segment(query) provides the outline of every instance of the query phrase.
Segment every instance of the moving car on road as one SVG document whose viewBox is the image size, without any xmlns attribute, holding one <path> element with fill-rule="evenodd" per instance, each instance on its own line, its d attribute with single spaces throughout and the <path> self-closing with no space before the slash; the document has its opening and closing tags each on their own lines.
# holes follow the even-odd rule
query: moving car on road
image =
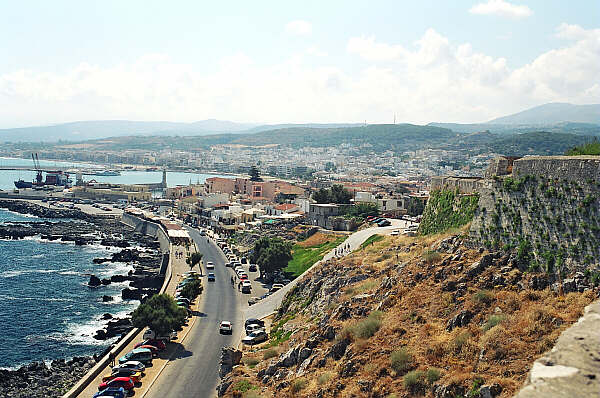
<svg viewBox="0 0 600 398">
<path fill-rule="evenodd" d="M 209 273 L 208 276 L 208 281 L 210 282 L 214 282 L 215 280 L 215 274 L 213 273 Z"/>
<path fill-rule="evenodd" d="M 209 269 L 214 269 L 214 263 L 210 261 L 209 260 L 206 264 L 206 268 Z"/>
<path fill-rule="evenodd" d="M 232 326 L 230 321 L 221 321 L 219 328 L 220 335 L 221 334 L 232 334 Z"/>
</svg>

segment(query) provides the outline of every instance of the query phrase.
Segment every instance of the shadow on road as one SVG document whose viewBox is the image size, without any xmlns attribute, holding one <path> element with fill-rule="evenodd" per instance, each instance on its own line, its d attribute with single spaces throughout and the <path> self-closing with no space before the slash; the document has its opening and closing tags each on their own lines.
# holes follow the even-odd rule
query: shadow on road
<svg viewBox="0 0 600 398">
<path fill-rule="evenodd" d="M 187 350 L 182 344 L 178 343 L 177 346 L 175 353 L 171 359 L 171 361 L 172 361 L 193 356 L 192 352 Z"/>
</svg>

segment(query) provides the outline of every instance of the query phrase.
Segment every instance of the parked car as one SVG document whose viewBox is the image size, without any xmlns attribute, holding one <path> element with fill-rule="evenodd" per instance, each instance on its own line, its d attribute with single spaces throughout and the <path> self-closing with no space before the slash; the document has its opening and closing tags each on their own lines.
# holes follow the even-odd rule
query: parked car
<svg viewBox="0 0 600 398">
<path fill-rule="evenodd" d="M 221 321 L 220 323 L 219 330 L 220 334 L 232 334 L 232 325 L 230 321 Z"/>
<path fill-rule="evenodd" d="M 215 274 L 213 273 L 209 273 L 207 279 L 210 282 L 214 282 L 215 280 Z"/>
<path fill-rule="evenodd" d="M 383 227 L 391 225 L 391 223 L 390 221 L 386 219 L 382 219 L 381 221 L 377 222 L 377 224 L 379 227 Z"/>
<path fill-rule="evenodd" d="M 257 270 L 257 265 L 255 264 L 250 264 L 249 267 L 249 272 L 256 272 Z"/>
<path fill-rule="evenodd" d="M 206 236 L 206 231 L 203 229 L 200 230 L 200 235 L 202 236 Z"/>
<path fill-rule="evenodd" d="M 151 351 L 153 357 L 154 357 L 158 356 L 159 350 L 156 346 L 148 344 L 144 344 L 139 346 L 135 348 L 138 349 L 147 349 Z"/>
<path fill-rule="evenodd" d="M 251 293 L 251 289 L 252 287 L 250 281 L 246 280 L 245 279 L 242 283 L 241 288 L 241 292 L 243 293 L 247 293 L 247 294 Z"/>
<path fill-rule="evenodd" d="M 166 345 L 163 340 L 153 339 L 147 339 L 137 344 L 134 348 L 138 348 L 141 346 L 146 345 L 150 345 L 155 347 L 160 351 L 161 351 L 166 349 Z"/>
<path fill-rule="evenodd" d="M 243 264 L 248 264 L 248 261 L 246 257 L 242 257 L 240 261 L 242 265 Z"/>
<path fill-rule="evenodd" d="M 251 334 L 247 336 L 242 339 L 242 343 L 249 345 L 252 345 L 260 343 L 268 340 L 268 337 L 266 333 L 262 330 L 258 330 L 251 333 Z"/>
<path fill-rule="evenodd" d="M 248 305 L 252 305 L 258 303 L 256 302 L 260 301 L 260 298 L 259 297 L 250 297 L 252 298 L 248 299 Z"/>
<path fill-rule="evenodd" d="M 284 287 L 284 285 L 280 283 L 274 283 L 271 287 L 270 292 L 275 292 L 279 290 Z"/>
<path fill-rule="evenodd" d="M 251 333 L 255 331 L 262 330 L 264 331 L 264 325 L 254 324 L 250 324 L 245 327 L 245 329 L 246 335 L 250 335 Z"/>
<path fill-rule="evenodd" d="M 389 234 L 392 236 L 398 236 L 400 234 L 400 230 L 396 229 L 398 230 L 394 230 Z"/>
<path fill-rule="evenodd" d="M 127 377 L 131 378 L 134 383 L 140 382 L 142 377 L 142 373 L 133 369 L 120 369 L 116 371 L 111 371 L 111 373 L 103 375 L 102 382 L 106 382 L 118 377 Z"/>
<path fill-rule="evenodd" d="M 150 329 L 146 329 L 146 330 L 142 336 L 144 340 L 154 339 L 158 340 L 169 341 L 177 338 L 177 332 L 173 330 L 168 334 L 163 336 L 157 336 L 154 332 L 154 331 Z"/>
<path fill-rule="evenodd" d="M 249 318 L 245 321 L 244 326 L 246 329 L 249 325 L 256 324 L 262 326 L 263 328 L 265 324 L 262 320 L 255 318 Z"/>
<path fill-rule="evenodd" d="M 124 363 L 116 366 L 112 368 L 113 372 L 118 370 L 121 369 L 130 369 L 141 372 L 144 372 L 145 368 L 145 366 L 142 362 L 136 361 L 128 361 Z"/>
<path fill-rule="evenodd" d="M 121 387 L 109 387 L 93 395 L 93 398 L 123 398 L 127 397 L 125 389 Z"/>
<path fill-rule="evenodd" d="M 101 383 L 98 387 L 98 391 L 102 391 L 108 388 L 115 387 L 121 387 L 128 392 L 128 395 L 132 395 L 134 387 L 134 383 L 132 379 L 128 377 L 118 377 L 111 380 Z"/>
<path fill-rule="evenodd" d="M 146 365 L 152 362 L 152 351 L 148 349 L 144 348 L 137 348 L 122 356 L 119 360 L 119 365 L 129 361 L 140 361 Z"/>
<path fill-rule="evenodd" d="M 247 274 L 245 273 L 240 273 L 239 276 L 240 280 L 243 281 L 249 281 L 249 278 Z"/>
</svg>

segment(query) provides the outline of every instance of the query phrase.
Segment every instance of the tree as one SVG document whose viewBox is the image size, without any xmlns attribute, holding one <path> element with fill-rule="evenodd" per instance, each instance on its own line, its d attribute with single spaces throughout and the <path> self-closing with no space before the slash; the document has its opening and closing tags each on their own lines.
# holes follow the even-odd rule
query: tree
<svg viewBox="0 0 600 398">
<path fill-rule="evenodd" d="M 317 191 L 317 192 L 313 193 L 312 197 L 318 204 L 330 203 L 330 198 L 329 191 L 326 189 L 322 188 Z"/>
<path fill-rule="evenodd" d="M 189 299 L 190 300 L 194 300 L 197 296 L 201 294 L 202 290 L 203 290 L 201 282 L 199 279 L 198 279 L 189 283 L 184 286 L 181 292 L 182 296 Z"/>
<path fill-rule="evenodd" d="M 321 188 L 312 195 L 313 199 L 318 203 L 328 203 L 345 204 L 349 204 L 353 196 L 349 191 L 345 189 L 342 185 L 337 184 L 328 189 Z"/>
<path fill-rule="evenodd" d="M 178 330 L 185 322 L 187 313 L 185 309 L 178 306 L 172 297 L 166 294 L 161 294 L 150 297 L 147 301 L 136 308 L 132 315 L 132 322 L 134 326 L 139 328 L 148 327 L 158 335 L 163 335 L 168 333 L 172 330 Z"/>
<path fill-rule="evenodd" d="M 253 181 L 258 182 L 263 181 L 259 174 L 259 172 L 258 168 L 254 165 L 252 165 L 249 173 L 250 177 L 250 181 Z"/>
<path fill-rule="evenodd" d="M 203 257 L 203 254 L 199 252 L 195 252 L 195 253 L 188 254 L 187 259 L 186 257 L 186 262 L 190 267 L 191 270 L 195 265 L 199 264 Z"/>
<path fill-rule="evenodd" d="M 331 202 L 338 204 L 346 204 L 350 203 L 350 202 L 353 197 L 353 195 L 341 185 L 336 184 L 331 187 L 330 192 L 330 198 Z"/>
<path fill-rule="evenodd" d="M 264 237 L 255 242 L 255 245 L 251 257 L 251 261 L 259 265 L 262 279 L 264 274 L 271 274 L 286 267 L 288 263 L 292 258 L 292 244 L 279 238 L 270 238 Z"/>
</svg>

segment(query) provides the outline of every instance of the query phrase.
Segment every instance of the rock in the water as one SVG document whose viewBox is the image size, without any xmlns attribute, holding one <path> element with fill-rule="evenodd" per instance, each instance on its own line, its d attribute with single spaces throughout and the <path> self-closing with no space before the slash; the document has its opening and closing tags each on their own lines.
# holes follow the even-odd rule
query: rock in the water
<svg viewBox="0 0 600 398">
<path fill-rule="evenodd" d="M 102 300 L 104 302 L 109 302 L 114 300 L 115 299 L 111 296 L 105 295 L 103 295 Z"/>
<path fill-rule="evenodd" d="M 101 285 L 102 283 L 100 279 L 98 277 L 94 275 L 90 275 L 90 279 L 88 283 L 88 286 L 92 287 L 96 287 Z"/>
</svg>

